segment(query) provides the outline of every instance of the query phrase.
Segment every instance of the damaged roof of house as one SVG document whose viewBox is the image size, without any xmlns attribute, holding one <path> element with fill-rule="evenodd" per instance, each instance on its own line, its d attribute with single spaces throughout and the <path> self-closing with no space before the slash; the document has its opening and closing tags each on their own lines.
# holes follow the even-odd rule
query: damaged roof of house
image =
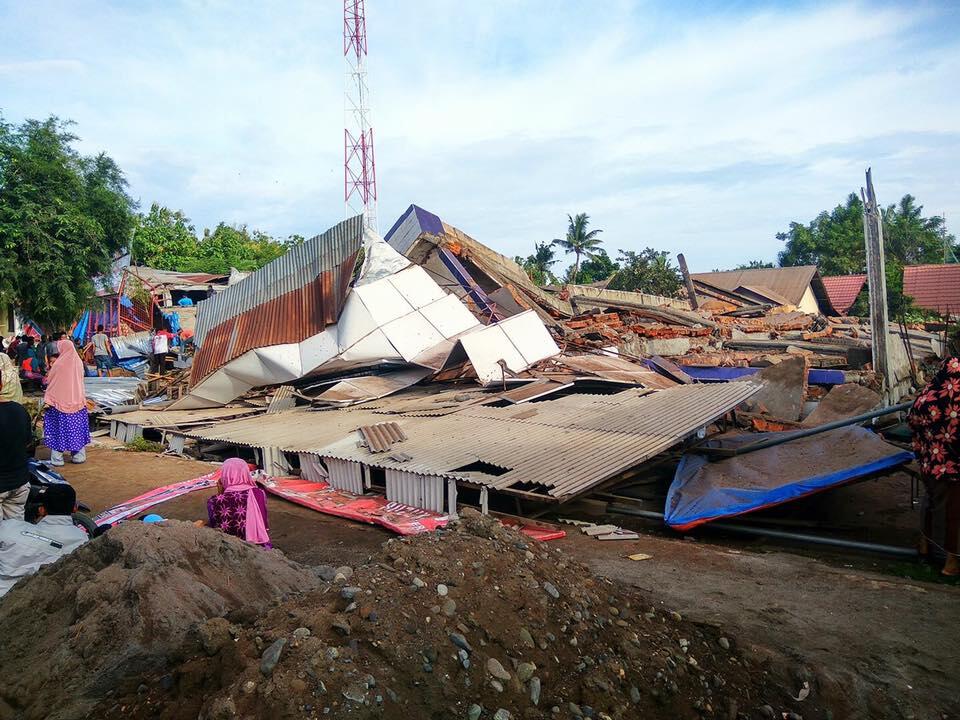
<svg viewBox="0 0 960 720">
<path fill-rule="evenodd" d="M 438 417 L 409 416 L 392 412 L 392 404 L 404 402 L 403 394 L 372 409 L 365 407 L 317 412 L 299 411 L 222 423 L 214 427 L 184 433 L 192 438 L 307 453 L 412 473 L 453 478 L 506 492 L 539 494 L 545 500 L 567 498 L 584 492 L 674 446 L 738 405 L 757 390 L 755 383 L 737 382 L 713 385 L 682 385 L 659 391 L 632 389 L 610 395 L 573 395 L 520 406 L 496 407 L 467 402 L 463 408 Z M 394 444 L 394 454 L 359 446 L 357 429 L 385 421 L 388 415 L 407 438 Z"/>
</svg>

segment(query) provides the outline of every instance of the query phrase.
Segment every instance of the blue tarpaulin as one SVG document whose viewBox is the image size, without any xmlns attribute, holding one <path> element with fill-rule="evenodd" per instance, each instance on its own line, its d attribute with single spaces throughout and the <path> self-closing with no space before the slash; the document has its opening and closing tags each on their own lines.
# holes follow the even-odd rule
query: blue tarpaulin
<svg viewBox="0 0 960 720">
<path fill-rule="evenodd" d="M 695 380 L 701 382 L 725 382 L 739 379 L 759 372 L 761 368 L 751 367 L 741 368 L 719 367 L 704 367 L 682 366 L 683 371 Z M 844 371 L 838 370 L 810 368 L 808 372 L 808 383 L 818 385 L 837 385 L 846 383 Z"/>
<path fill-rule="evenodd" d="M 712 461 L 702 454 L 687 453 L 681 459 L 666 499 L 665 522 L 674 529 L 684 531 L 713 520 L 744 514 L 798 499 L 912 461 L 913 454 L 888 443 L 866 428 L 852 425 L 737 456 Z M 708 446 L 732 448 L 790 433 L 755 433 L 723 436 L 708 442 Z"/>
</svg>

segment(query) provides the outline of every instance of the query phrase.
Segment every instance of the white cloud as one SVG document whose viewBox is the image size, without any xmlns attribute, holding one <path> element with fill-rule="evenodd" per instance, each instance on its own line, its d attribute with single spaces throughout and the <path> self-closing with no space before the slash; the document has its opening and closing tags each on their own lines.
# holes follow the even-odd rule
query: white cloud
<svg viewBox="0 0 960 720">
<path fill-rule="evenodd" d="M 598 12 L 594 3 L 513 2 L 464 3 L 367 1 L 382 230 L 412 201 L 424 206 L 509 255 L 528 251 L 534 242 L 562 234 L 566 212 L 588 211 L 612 250 L 647 246 L 685 252 L 695 270 L 776 255 L 775 232 L 837 203 L 862 182 L 862 168 L 873 163 L 881 199 L 891 202 L 907 191 L 953 218 L 960 212 L 952 169 L 960 159 L 960 100 L 951 90 L 960 74 L 960 42 L 955 39 L 956 16 L 943 9 L 851 4 L 686 14 L 670 5 L 616 2 Z M 201 227 L 227 221 L 248 223 L 279 235 L 318 232 L 342 216 L 343 66 L 339 9 L 335 3 L 293 2 L 281 6 L 197 1 L 143 6 L 90 3 L 65 10 L 59 5 L 0 5 L 0 27 L 18 27 L 16 35 L 0 43 L 0 103 L 8 119 L 56 114 L 76 120 L 85 151 L 107 150 L 127 169 L 135 196 L 181 208 Z"/>
</svg>

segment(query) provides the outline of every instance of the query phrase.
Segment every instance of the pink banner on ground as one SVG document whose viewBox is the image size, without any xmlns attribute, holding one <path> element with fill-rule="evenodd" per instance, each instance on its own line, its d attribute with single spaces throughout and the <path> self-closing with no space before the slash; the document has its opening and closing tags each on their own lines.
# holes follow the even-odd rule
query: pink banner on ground
<svg viewBox="0 0 960 720">
<path fill-rule="evenodd" d="M 411 535 L 432 531 L 447 524 L 448 518 L 444 515 L 390 501 L 379 495 L 358 496 L 332 487 L 326 483 L 288 477 L 260 480 L 261 484 L 267 492 L 321 513 L 381 526 L 401 535 Z"/>
<path fill-rule="evenodd" d="M 212 473 L 193 479 L 167 485 L 151 490 L 126 502 L 103 511 L 94 518 L 94 522 L 98 525 L 108 524 L 112 525 L 121 522 L 141 513 L 157 505 L 196 491 L 215 487 L 220 476 L 220 468 Z"/>
</svg>

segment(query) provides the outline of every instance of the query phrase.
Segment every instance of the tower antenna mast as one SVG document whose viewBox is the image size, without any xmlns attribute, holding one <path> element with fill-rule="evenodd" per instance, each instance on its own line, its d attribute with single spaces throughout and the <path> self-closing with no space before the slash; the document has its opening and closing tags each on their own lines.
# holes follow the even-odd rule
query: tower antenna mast
<svg viewBox="0 0 960 720">
<path fill-rule="evenodd" d="M 367 47 L 365 8 L 364 0 L 344 0 L 344 55 L 347 67 L 344 102 L 345 114 L 344 147 L 344 188 L 345 212 L 348 217 L 362 213 L 366 226 L 377 232 L 377 192 L 373 134 L 371 123 L 366 67 Z"/>
</svg>

